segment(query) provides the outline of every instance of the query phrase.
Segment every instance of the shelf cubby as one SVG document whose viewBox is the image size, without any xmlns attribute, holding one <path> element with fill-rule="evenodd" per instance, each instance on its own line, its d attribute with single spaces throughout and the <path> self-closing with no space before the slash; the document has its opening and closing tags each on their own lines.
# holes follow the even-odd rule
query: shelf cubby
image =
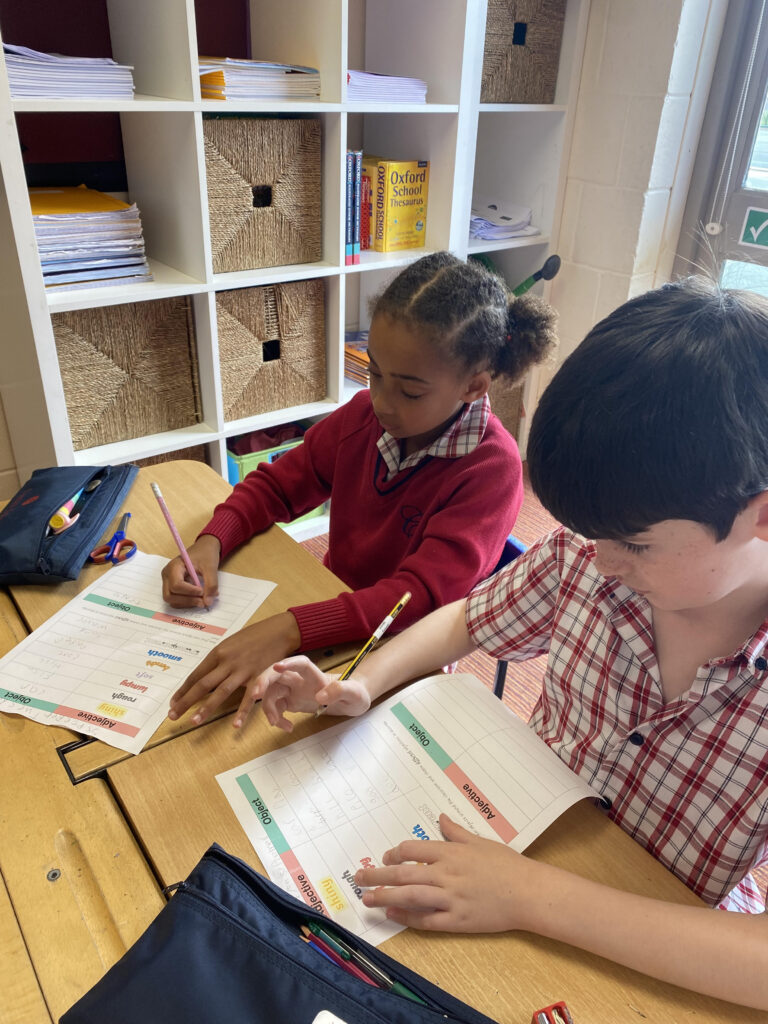
<svg viewBox="0 0 768 1024">
<path fill-rule="evenodd" d="M 53 52 L 111 57 L 134 67 L 135 101 L 92 98 L 12 99 L 0 52 L 0 117 L 7 123 L 46 125 L 48 150 L 35 169 L 36 175 L 67 165 L 87 175 L 101 159 L 116 161 L 123 182 L 109 190 L 139 206 L 153 282 L 46 292 L 37 258 L 19 132 L 0 134 L 0 299 L 14 343 L 0 364 L 0 389 L 20 479 L 42 465 L 114 463 L 203 452 L 211 465 L 226 476 L 226 439 L 233 435 L 332 412 L 352 395 L 343 373 L 344 329 L 369 327 L 367 303 L 402 267 L 432 250 L 449 249 L 462 259 L 471 253 L 488 254 L 511 287 L 540 267 L 557 243 L 568 149 L 590 0 L 568 0 L 554 104 L 480 104 L 480 87 L 488 0 L 161 0 L 74 0 L 65 7 L 51 0 L 26 5 L 0 0 L 0 33 L 5 40 Z M 70 437 L 51 315 L 188 295 L 194 312 L 201 422 L 188 426 L 75 451 Z M 321 125 L 321 256 L 313 262 L 213 273 L 203 122 L 212 114 L 319 118 Z M 316 401 L 294 402 L 288 394 L 279 408 L 227 421 L 222 394 L 217 297 L 228 290 L 320 280 L 325 296 L 326 384 Z M 359 265 L 344 265 L 345 153 L 349 147 L 393 159 L 429 159 L 430 177 L 425 247 L 401 252 L 362 252 Z M 199 53 L 303 64 L 320 69 L 322 94 L 316 99 L 289 101 L 202 101 L 197 70 Z M 468 238 L 473 193 L 505 193 L 514 186 L 510 200 L 532 207 L 541 235 L 492 243 Z M 429 88 L 425 105 L 348 101 L 345 77 L 349 68 L 423 79 Z M 105 130 L 119 135 L 120 155 L 94 155 L 90 146 Z M 527 384 L 526 409 L 532 411 L 536 382 Z"/>
</svg>

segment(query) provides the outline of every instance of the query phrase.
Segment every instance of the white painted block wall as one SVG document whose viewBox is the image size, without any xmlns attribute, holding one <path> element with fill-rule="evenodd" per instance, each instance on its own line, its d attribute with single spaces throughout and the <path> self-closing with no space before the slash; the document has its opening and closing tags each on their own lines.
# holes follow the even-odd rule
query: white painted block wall
<svg viewBox="0 0 768 1024">
<path fill-rule="evenodd" d="M 560 360 L 570 353 L 592 326 L 627 299 L 669 279 L 727 2 L 724 0 L 592 0 L 564 204 L 560 239 L 561 271 L 553 282 L 551 300 L 560 312 Z"/>
</svg>

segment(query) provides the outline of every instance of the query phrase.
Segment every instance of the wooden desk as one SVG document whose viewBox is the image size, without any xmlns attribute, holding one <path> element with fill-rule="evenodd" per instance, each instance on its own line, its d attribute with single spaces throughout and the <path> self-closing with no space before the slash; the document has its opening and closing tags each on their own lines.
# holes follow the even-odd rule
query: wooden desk
<svg viewBox="0 0 768 1024">
<path fill-rule="evenodd" d="M 51 1024 L 88 990 L 140 935 L 165 903 L 157 880 L 105 778 L 88 778 L 74 786 L 63 764 L 69 757 L 77 779 L 130 756 L 99 741 L 87 742 L 66 755 L 62 753 L 80 738 L 71 730 L 44 726 L 14 714 L 0 714 L 0 1020 L 20 1024 Z M 192 539 L 208 519 L 213 505 L 232 490 L 212 469 L 198 462 L 176 462 L 141 470 L 123 506 L 133 514 L 130 534 L 144 550 L 172 557 L 177 551 L 148 483 L 158 480 L 183 536 Z M 228 571 L 276 580 L 278 585 L 254 618 L 269 616 L 295 603 L 332 597 L 348 588 L 279 528 L 272 528 L 226 562 Z M 86 566 L 76 582 L 51 588 L 24 586 L 11 588 L 17 611 L 7 594 L 0 591 L 0 656 L 81 590 L 109 567 Z M 180 737 L 191 727 L 185 721 L 161 725 L 150 742 L 156 746 L 173 737 Z M 330 666 L 348 660 L 353 645 L 321 652 L 320 662 Z"/>
<path fill-rule="evenodd" d="M 720 1024 L 765 1021 L 765 1015 L 712 1000 L 653 980 L 599 958 L 552 941 L 525 934 L 453 936 L 405 931 L 384 943 L 383 950 L 503 1024 L 527 1024 L 534 1009 L 565 998 L 578 1024 L 603 1024 L 607 1022 L 646 1021 L 661 1024 Z M 235 737 L 227 719 L 221 719 L 108 769 L 109 780 L 163 885 L 183 880 L 213 840 L 257 869 L 264 871 L 214 776 L 278 746 L 282 746 L 335 722 L 294 715 L 297 726 L 291 737 L 270 729 L 259 710 L 241 736 Z M 589 803 L 581 802 L 564 815 L 529 849 L 532 856 L 617 887 L 690 905 L 700 902 L 686 887 Z"/>
<path fill-rule="evenodd" d="M 183 879 L 213 840 L 258 869 L 262 867 L 215 780 L 216 774 L 333 723 L 333 719 L 297 718 L 296 732 L 290 737 L 269 728 L 258 710 L 240 734 L 233 733 L 228 714 L 198 728 L 167 724 L 157 731 L 152 746 L 134 758 L 96 741 L 71 754 L 81 775 L 105 767 L 104 776 L 71 785 L 59 749 L 77 738 L 69 730 L 47 727 L 15 715 L 0 715 L 0 879 L 0 985 L 3 1011 L 10 1006 L 14 1024 L 50 1024 L 84 993 L 141 933 L 164 904 L 160 887 Z M 455 936 L 423 934 L 407 930 L 384 944 L 387 952 L 504 1024 L 527 1024 L 533 1009 L 565 997 L 579 1024 L 636 1021 L 669 1024 L 746 1024 L 763 1020 L 766 1015 L 696 996 L 554 942 L 530 935 Z M 689 904 L 699 901 L 647 853 L 584 801 L 558 820 L 530 850 L 531 855 L 621 888 Z M 157 478 L 185 538 L 193 536 L 205 522 L 211 505 L 230 490 L 214 473 L 198 463 L 175 463 L 142 470 L 125 504 L 135 517 L 130 533 L 144 549 L 171 556 L 175 550 L 147 484 Z M 339 582 L 281 532 L 273 530 L 226 563 L 233 571 L 280 580 L 260 614 L 268 615 L 298 601 L 320 599 L 340 592 Z M 14 587 L 13 595 L 28 625 L 36 627 L 103 569 L 88 566 L 77 583 L 53 589 Z M 0 655 L 21 639 L 26 630 L 7 598 L 0 592 Z M 328 661 L 343 662 L 349 652 L 329 652 Z M 204 511 L 195 511 L 204 492 Z"/>
<path fill-rule="evenodd" d="M 0 989 L 2 996 L 1 1018 L 19 1024 L 50 1024 L 132 944 L 163 905 L 158 886 L 128 826 L 104 780 L 75 789 L 67 778 L 55 747 L 76 737 L 67 730 L 45 727 L 17 715 L 0 716 Z M 27 633 L 8 596 L 0 591 L 0 656 L 12 648 Z"/>
<path fill-rule="evenodd" d="M 210 518 L 214 505 L 227 497 L 232 489 L 214 470 L 201 462 L 175 461 L 141 469 L 122 507 L 132 513 L 128 534 L 142 550 L 170 558 L 179 553 L 149 485 L 152 480 L 158 482 L 182 538 L 189 544 Z M 316 559 L 276 526 L 256 537 L 226 560 L 224 569 L 233 573 L 276 581 L 278 584 L 250 621 L 257 621 L 309 600 L 325 600 L 349 589 Z M 111 567 L 88 564 L 75 581 L 50 588 L 26 585 L 10 587 L 14 601 L 30 630 L 36 629 L 67 602 Z M 75 780 L 81 780 L 102 771 L 106 766 L 131 756 L 98 740 L 73 737 L 75 745 L 64 751 L 65 760 Z M 154 746 L 193 728 L 190 713 L 175 723 L 165 719 L 147 745 Z M 314 659 L 324 668 L 331 668 L 350 658 L 355 645 L 341 645 L 313 654 Z M 225 714 L 236 706 L 240 698 L 236 694 L 217 714 Z M 108 538 L 116 528 L 113 522 L 104 535 Z"/>
<path fill-rule="evenodd" d="M 0 989 L 7 1012 L 12 1006 L 16 1024 L 50 1024 L 50 1018 L 5 881 L 0 870 Z M 0 592 L 0 655 L 4 654 L 26 635 L 26 631 L 7 594 Z M 2 803 L 0 806 L 0 820 L 5 830 L 5 822 Z"/>
</svg>

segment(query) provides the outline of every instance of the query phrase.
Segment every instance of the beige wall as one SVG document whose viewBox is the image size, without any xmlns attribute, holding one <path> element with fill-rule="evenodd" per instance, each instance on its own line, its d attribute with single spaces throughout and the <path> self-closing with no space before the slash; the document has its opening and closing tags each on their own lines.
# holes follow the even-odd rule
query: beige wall
<svg viewBox="0 0 768 1024">
<path fill-rule="evenodd" d="M 560 312 L 560 358 L 567 356 L 594 324 L 630 297 L 669 280 L 727 0 L 592 0 L 565 195 L 559 250 L 564 264 L 552 287 L 551 300 Z"/>
</svg>

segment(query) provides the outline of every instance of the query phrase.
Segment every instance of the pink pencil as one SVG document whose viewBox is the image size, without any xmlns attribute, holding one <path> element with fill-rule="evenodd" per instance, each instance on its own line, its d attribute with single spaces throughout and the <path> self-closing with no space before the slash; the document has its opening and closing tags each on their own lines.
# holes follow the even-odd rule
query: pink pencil
<svg viewBox="0 0 768 1024">
<path fill-rule="evenodd" d="M 200 587 L 202 586 L 185 547 L 166 505 L 158 484 L 153 482 L 151 487 L 161 509 L 178 548 L 188 574 L 195 586 Z"/>
</svg>

